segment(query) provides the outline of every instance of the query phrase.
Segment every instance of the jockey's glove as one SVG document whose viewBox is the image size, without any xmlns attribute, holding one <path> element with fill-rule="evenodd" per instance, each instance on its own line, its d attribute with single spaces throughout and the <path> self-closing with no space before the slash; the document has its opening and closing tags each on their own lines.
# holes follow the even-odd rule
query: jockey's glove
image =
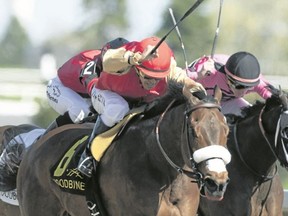
<svg viewBox="0 0 288 216">
<path fill-rule="evenodd" d="M 157 50 L 154 53 L 150 54 L 153 49 L 155 46 L 148 45 L 146 49 L 142 52 L 144 53 L 139 52 L 133 53 L 129 56 L 128 60 L 128 64 L 131 65 L 140 65 L 142 61 L 149 60 L 155 58 L 157 58 L 159 56 Z"/>
<path fill-rule="evenodd" d="M 214 72 L 215 68 L 214 63 L 215 63 L 213 59 L 209 57 L 203 57 L 207 59 L 206 60 L 203 64 L 201 69 L 198 74 L 198 80 L 200 80 L 204 78 L 205 77 L 210 75 L 213 70 Z"/>
</svg>

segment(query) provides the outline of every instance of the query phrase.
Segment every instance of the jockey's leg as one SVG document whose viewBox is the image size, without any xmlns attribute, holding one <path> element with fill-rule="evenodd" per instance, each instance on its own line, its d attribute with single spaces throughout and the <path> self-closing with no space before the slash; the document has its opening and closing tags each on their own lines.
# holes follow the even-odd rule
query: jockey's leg
<svg viewBox="0 0 288 216">
<path fill-rule="evenodd" d="M 68 111 L 66 112 L 62 115 L 58 116 L 47 128 L 43 135 L 41 136 L 43 136 L 49 132 L 50 131 L 58 127 L 68 124 L 72 124 L 74 123 L 71 119 L 69 115 Z"/>
<path fill-rule="evenodd" d="M 73 90 L 63 85 L 62 81 L 57 77 L 49 81 L 46 92 L 49 105 L 60 115 L 57 119 L 49 125 L 45 133 L 45 134 L 54 129 L 63 125 L 76 123 L 80 123 L 83 119 L 91 114 L 90 108 L 91 104 L 91 101 L 89 97 L 82 96 Z"/>
<path fill-rule="evenodd" d="M 0 157 L 0 191 L 8 191 L 16 188 L 16 177 L 19 165 L 21 161 L 21 156 L 23 152 L 25 147 L 23 143 L 20 143 L 10 142 L 5 148 L 2 153 Z"/>
<path fill-rule="evenodd" d="M 103 123 L 105 122 L 102 121 L 100 116 L 98 116 L 92 132 L 89 138 L 88 144 L 87 144 L 85 149 L 81 156 L 77 167 L 80 172 L 88 177 L 91 177 L 93 168 L 93 158 L 91 154 L 90 148 L 91 143 L 95 136 L 104 132 L 111 128 Z M 95 159 L 95 161 L 97 165 L 97 161 Z"/>
<path fill-rule="evenodd" d="M 97 161 L 93 159 L 90 151 L 90 147 L 91 143 L 95 136 L 106 131 L 124 118 L 124 117 L 129 111 L 129 105 L 127 101 L 121 96 L 114 92 L 107 90 L 103 90 L 93 87 L 91 93 L 91 97 L 92 105 L 99 115 L 96 122 L 92 133 L 89 139 L 88 144 L 79 161 L 78 170 L 86 176 L 91 177 L 92 172 L 93 168 L 93 161 Z"/>
<path fill-rule="evenodd" d="M 26 149 L 30 147 L 34 142 L 36 140 L 43 134 L 44 130 L 45 129 L 35 129 L 31 131 L 26 133 L 20 134 L 11 139 L 7 145 L 6 144 L 5 148 L 0 156 L 0 191 L 7 191 L 12 190 L 16 188 L 16 178 L 19 166 L 21 161 L 22 161 L 23 155 Z"/>
</svg>

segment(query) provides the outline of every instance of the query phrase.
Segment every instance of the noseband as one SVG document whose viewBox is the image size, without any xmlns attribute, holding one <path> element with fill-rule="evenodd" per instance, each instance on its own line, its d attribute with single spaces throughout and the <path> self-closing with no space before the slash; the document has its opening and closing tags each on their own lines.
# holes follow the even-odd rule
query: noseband
<svg viewBox="0 0 288 216">
<path fill-rule="evenodd" d="M 169 157 L 162 146 L 160 140 L 159 127 L 164 117 L 164 116 L 173 104 L 175 102 L 175 98 L 167 107 L 163 113 L 161 115 L 158 121 L 155 129 L 156 135 L 156 139 L 160 150 L 162 154 L 166 160 L 171 166 L 173 168 L 178 172 L 181 174 L 184 174 L 191 178 L 196 179 L 192 182 L 198 183 L 199 189 L 200 187 L 201 189 L 204 184 L 204 179 L 202 174 L 197 168 L 197 164 L 194 159 L 193 156 L 193 152 L 190 143 L 189 134 L 187 128 L 188 123 L 187 120 L 190 114 L 195 110 L 201 108 L 217 108 L 221 111 L 221 107 L 219 105 L 212 103 L 201 103 L 196 105 L 192 107 L 188 110 L 184 112 L 185 116 L 185 129 L 187 136 L 187 142 L 189 153 L 189 160 L 191 163 L 191 167 L 192 171 L 187 170 L 182 168 L 174 163 Z"/>
</svg>

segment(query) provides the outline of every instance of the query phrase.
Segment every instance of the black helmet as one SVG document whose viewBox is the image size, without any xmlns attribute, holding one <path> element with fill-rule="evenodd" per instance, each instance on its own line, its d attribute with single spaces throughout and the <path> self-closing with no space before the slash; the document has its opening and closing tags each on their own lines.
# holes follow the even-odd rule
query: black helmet
<svg viewBox="0 0 288 216">
<path fill-rule="evenodd" d="M 225 65 L 225 71 L 228 76 L 229 79 L 236 83 L 240 85 L 247 86 L 255 86 L 259 84 L 260 80 L 260 66 L 258 61 L 256 57 L 253 55 L 247 52 L 238 52 L 230 56 Z"/>
<path fill-rule="evenodd" d="M 115 49 L 119 48 L 124 45 L 128 43 L 129 43 L 129 41 L 123 38 L 119 37 L 120 38 L 117 38 L 113 40 L 108 42 L 102 47 L 101 51 L 102 55 L 109 49 Z"/>
</svg>

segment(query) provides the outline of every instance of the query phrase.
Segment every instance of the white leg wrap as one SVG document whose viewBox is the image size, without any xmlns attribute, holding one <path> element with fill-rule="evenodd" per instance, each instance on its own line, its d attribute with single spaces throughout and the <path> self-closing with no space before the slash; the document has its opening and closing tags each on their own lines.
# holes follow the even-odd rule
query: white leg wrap
<svg viewBox="0 0 288 216">
<path fill-rule="evenodd" d="M 197 150 L 194 152 L 193 157 L 195 161 L 195 162 L 199 163 L 206 160 L 213 158 L 220 158 L 225 162 L 223 163 L 228 164 L 231 160 L 231 155 L 229 151 L 224 147 L 219 145 L 211 145 Z"/>
</svg>

